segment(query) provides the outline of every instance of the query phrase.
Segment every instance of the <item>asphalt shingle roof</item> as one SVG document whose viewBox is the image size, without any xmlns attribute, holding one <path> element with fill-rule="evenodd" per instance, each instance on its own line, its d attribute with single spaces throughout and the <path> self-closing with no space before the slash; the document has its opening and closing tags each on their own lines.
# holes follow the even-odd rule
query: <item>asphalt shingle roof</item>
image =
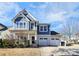
<svg viewBox="0 0 79 59">
<path fill-rule="evenodd" d="M 60 33 L 54 32 L 56 31 L 51 31 L 51 35 L 55 35 Z"/>
<path fill-rule="evenodd" d="M 4 25 L 0 23 L 0 31 L 3 31 L 8 29 L 7 26 Z"/>
</svg>

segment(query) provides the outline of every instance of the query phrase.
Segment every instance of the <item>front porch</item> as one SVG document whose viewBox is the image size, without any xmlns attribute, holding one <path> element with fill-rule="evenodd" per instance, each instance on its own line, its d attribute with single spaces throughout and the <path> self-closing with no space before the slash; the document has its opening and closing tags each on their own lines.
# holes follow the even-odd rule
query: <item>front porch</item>
<svg viewBox="0 0 79 59">
<path fill-rule="evenodd" d="M 29 30 L 13 30 L 9 32 L 12 32 L 14 35 L 14 40 L 15 38 L 18 42 L 18 44 L 22 44 L 26 46 L 28 45 L 29 46 L 36 46 L 37 45 L 36 42 L 37 38 L 37 34 L 35 30 L 27 31 Z M 28 42 L 27 43 L 27 41 L 28 41 Z"/>
</svg>

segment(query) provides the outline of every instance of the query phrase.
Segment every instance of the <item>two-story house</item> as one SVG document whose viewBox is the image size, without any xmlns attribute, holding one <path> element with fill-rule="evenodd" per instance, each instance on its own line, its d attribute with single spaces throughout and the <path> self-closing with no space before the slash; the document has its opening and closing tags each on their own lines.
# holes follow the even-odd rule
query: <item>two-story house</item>
<svg viewBox="0 0 79 59">
<path fill-rule="evenodd" d="M 24 41 L 29 40 L 30 44 L 30 45 L 37 44 L 35 45 L 46 46 L 50 45 L 54 46 L 52 45 L 60 46 L 61 44 L 61 35 L 58 33 L 54 31 L 50 31 L 50 24 L 44 23 L 39 23 L 39 21 L 37 21 L 35 17 L 34 17 L 28 12 L 24 9 L 18 13 L 13 19 L 12 22 L 13 22 L 13 26 L 7 30 L 11 33 L 9 34 L 14 36 L 11 38 L 10 36 L 10 39 L 16 39 L 21 40 L 21 43 L 26 42 Z"/>
</svg>

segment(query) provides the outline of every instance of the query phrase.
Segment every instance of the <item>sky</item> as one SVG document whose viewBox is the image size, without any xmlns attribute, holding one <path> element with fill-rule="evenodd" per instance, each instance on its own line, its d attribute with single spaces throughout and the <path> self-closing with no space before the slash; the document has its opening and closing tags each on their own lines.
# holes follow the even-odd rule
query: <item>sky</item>
<svg viewBox="0 0 79 59">
<path fill-rule="evenodd" d="M 23 9 L 25 9 L 29 12 L 40 22 L 45 23 L 49 23 L 51 26 L 51 30 L 60 31 L 61 31 L 62 28 L 64 23 L 69 22 L 71 22 L 73 19 L 73 21 L 78 23 L 79 21 L 79 3 L 77 2 L 71 3 L 73 2 L 9 2 L 1 3 L 0 1 L 0 23 L 1 23 L 7 26 L 12 26 L 12 21 L 13 17 L 15 17 L 17 13 Z"/>
</svg>

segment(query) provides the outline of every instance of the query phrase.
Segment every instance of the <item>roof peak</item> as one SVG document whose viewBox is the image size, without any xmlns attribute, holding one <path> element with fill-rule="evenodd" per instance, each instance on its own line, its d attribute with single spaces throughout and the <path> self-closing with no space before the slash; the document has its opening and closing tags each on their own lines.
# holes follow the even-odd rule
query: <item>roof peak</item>
<svg viewBox="0 0 79 59">
<path fill-rule="evenodd" d="M 29 13 L 25 10 L 27 9 L 22 9 L 24 10 L 19 11 L 26 15 Z"/>
<path fill-rule="evenodd" d="M 22 17 L 25 17 L 29 19 L 31 21 L 37 21 L 36 18 L 31 15 L 26 9 L 22 9 L 15 17 L 14 19 L 16 19 L 19 15 L 21 17 L 20 15 L 24 15 Z M 15 21 L 16 20 L 14 20 L 14 21 Z"/>
<path fill-rule="evenodd" d="M 26 9 L 22 9 L 21 11 L 26 11 Z"/>
</svg>

